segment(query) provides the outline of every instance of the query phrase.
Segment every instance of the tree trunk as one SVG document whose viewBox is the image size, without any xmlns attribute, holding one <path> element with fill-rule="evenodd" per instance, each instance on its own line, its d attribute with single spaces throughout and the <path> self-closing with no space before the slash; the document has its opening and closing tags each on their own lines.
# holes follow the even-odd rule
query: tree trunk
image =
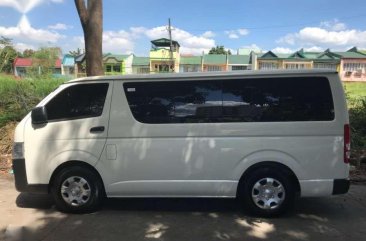
<svg viewBox="0 0 366 241">
<path fill-rule="evenodd" d="M 87 77 L 88 76 L 104 75 L 102 59 L 103 57 L 102 50 L 102 45 L 103 23 L 103 16 L 102 0 L 87 0 L 87 4 L 84 0 L 75 0 L 75 4 L 79 15 L 84 34 L 85 48 L 86 70 Z"/>
</svg>

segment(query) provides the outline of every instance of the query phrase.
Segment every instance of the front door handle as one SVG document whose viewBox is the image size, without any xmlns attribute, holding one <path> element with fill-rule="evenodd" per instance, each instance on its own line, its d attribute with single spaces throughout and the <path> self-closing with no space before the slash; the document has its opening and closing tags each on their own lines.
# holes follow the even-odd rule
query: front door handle
<svg viewBox="0 0 366 241">
<path fill-rule="evenodd" d="M 104 126 L 96 126 L 98 127 L 93 127 L 90 129 L 90 133 L 99 133 L 104 132 L 105 128 Z"/>
</svg>

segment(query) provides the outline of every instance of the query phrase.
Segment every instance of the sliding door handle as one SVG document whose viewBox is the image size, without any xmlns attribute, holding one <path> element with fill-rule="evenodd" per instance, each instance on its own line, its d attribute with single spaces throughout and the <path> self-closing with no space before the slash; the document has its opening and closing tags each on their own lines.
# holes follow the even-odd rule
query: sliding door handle
<svg viewBox="0 0 366 241">
<path fill-rule="evenodd" d="M 96 126 L 98 127 L 93 127 L 90 129 L 90 133 L 100 133 L 104 132 L 105 128 L 104 126 Z"/>
</svg>

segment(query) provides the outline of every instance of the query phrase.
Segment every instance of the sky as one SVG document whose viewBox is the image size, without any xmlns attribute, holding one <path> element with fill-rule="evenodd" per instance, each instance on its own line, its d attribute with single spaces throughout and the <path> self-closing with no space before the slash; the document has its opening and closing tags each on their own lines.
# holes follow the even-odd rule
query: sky
<svg viewBox="0 0 366 241">
<path fill-rule="evenodd" d="M 132 53 L 138 56 L 148 56 L 151 45 L 151 40 L 169 36 L 167 29 L 168 19 L 171 18 L 173 39 L 178 41 L 181 46 L 181 53 L 197 55 L 208 52 L 213 46 L 222 45 L 235 54 L 239 48 L 266 51 L 271 50 L 278 53 L 289 53 L 303 48 L 308 51 L 321 51 L 328 49 L 341 51 L 356 46 L 361 49 L 366 49 L 366 0 L 304 0 L 300 1 L 292 0 L 225 0 L 186 0 L 182 1 L 154 0 L 103 0 L 103 53 L 126 54 Z M 79 48 L 84 49 L 83 33 L 74 2 L 73 0 L 0 0 L 0 36 L 11 38 L 16 48 L 20 51 L 27 49 L 37 49 L 41 47 L 61 47 L 64 54 Z"/>
</svg>

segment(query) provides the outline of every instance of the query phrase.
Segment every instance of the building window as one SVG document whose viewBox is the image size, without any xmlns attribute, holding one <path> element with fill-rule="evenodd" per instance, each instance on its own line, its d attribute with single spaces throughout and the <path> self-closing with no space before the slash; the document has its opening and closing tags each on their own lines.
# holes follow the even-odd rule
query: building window
<svg viewBox="0 0 366 241">
<path fill-rule="evenodd" d="M 181 72 L 198 72 L 200 71 L 200 67 L 202 66 L 199 65 L 182 65 L 180 69 L 181 69 Z"/>
<path fill-rule="evenodd" d="M 285 65 L 285 69 L 307 69 L 311 67 L 311 65 L 307 63 L 286 63 Z"/>
<path fill-rule="evenodd" d="M 149 74 L 150 72 L 150 68 L 148 67 L 139 67 L 141 68 L 137 68 L 137 73 L 140 74 Z"/>
<path fill-rule="evenodd" d="M 233 71 L 248 70 L 248 66 L 232 66 L 231 69 Z"/>
<path fill-rule="evenodd" d="M 116 72 L 120 73 L 121 71 L 121 65 L 117 64 L 116 63 L 113 67 L 113 72 Z"/>
<path fill-rule="evenodd" d="M 314 68 L 317 69 L 331 69 L 336 70 L 337 68 L 337 64 L 325 63 L 314 63 Z"/>
<path fill-rule="evenodd" d="M 207 67 L 207 71 L 209 72 L 218 71 L 222 71 L 222 67 L 220 66 L 214 66 L 210 65 Z"/>
<path fill-rule="evenodd" d="M 350 62 L 352 63 L 344 63 L 343 66 L 343 70 L 346 71 L 352 71 L 350 72 L 355 71 L 366 71 L 366 63 L 354 63 Z"/>
<path fill-rule="evenodd" d="M 260 62 L 259 65 L 259 69 L 262 70 L 267 70 L 278 69 L 278 63 L 276 62 Z"/>
</svg>

